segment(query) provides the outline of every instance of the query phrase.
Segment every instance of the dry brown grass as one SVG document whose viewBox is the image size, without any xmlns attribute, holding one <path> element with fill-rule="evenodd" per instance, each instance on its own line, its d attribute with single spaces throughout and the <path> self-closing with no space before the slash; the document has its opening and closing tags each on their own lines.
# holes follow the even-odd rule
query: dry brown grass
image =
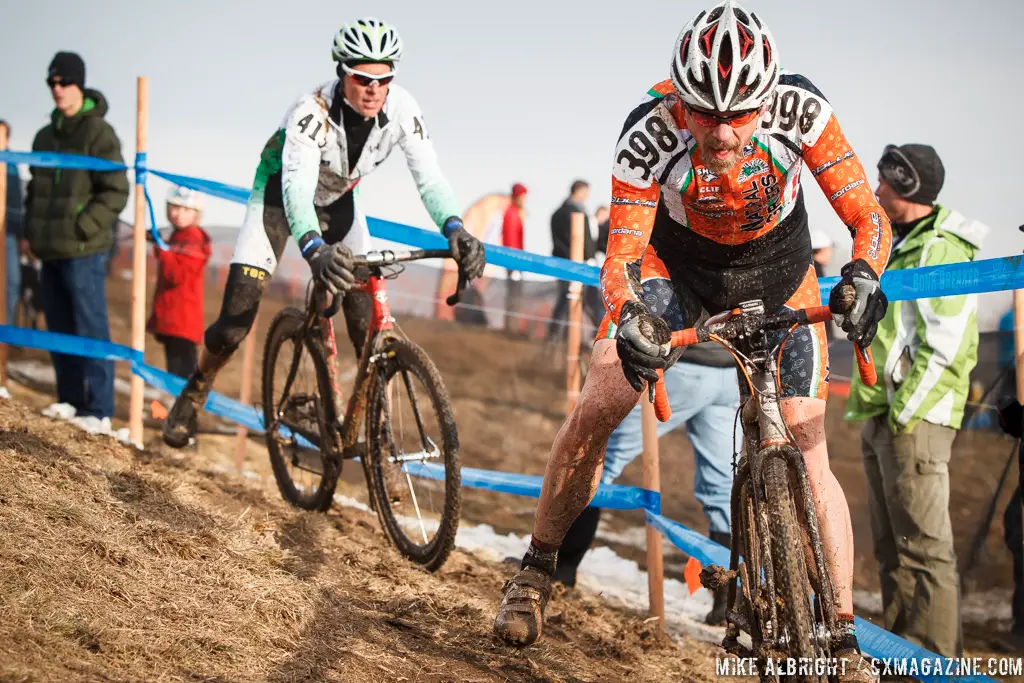
<svg viewBox="0 0 1024 683">
<path fill-rule="evenodd" d="M 212 472 L 203 458 L 186 459 L 156 452 L 135 455 L 128 448 L 37 416 L 17 404 L 3 401 L 0 405 L 0 671 L 0 681 L 363 681 L 702 681 L 714 678 L 714 647 L 690 642 L 685 649 L 649 628 L 642 616 L 613 609 L 594 597 L 558 592 L 550 605 L 547 632 L 539 646 L 520 652 L 500 645 L 489 632 L 506 569 L 457 550 L 437 576 L 409 565 L 387 545 L 374 520 L 350 509 L 323 515 L 300 512 L 286 506 L 265 483 Z"/>
</svg>

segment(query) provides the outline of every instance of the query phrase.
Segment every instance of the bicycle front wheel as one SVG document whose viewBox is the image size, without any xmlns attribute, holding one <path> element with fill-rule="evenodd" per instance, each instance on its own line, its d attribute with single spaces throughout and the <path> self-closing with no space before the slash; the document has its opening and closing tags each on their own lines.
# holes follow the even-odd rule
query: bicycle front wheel
<svg viewBox="0 0 1024 683">
<path fill-rule="evenodd" d="M 376 351 L 377 362 L 371 389 L 367 418 L 370 485 L 380 522 L 390 540 L 405 557 L 433 571 L 442 566 L 453 548 L 459 521 L 461 504 L 458 433 L 447 393 L 437 368 L 422 349 L 406 339 L 388 336 Z"/>
<path fill-rule="evenodd" d="M 326 358 L 318 345 L 301 332 L 305 323 L 304 313 L 290 306 L 279 312 L 270 325 L 264 348 L 262 393 L 266 444 L 277 485 L 283 497 L 292 505 L 306 510 L 325 511 L 330 508 L 340 472 L 340 459 L 331 454 L 333 434 L 326 402 L 332 397 Z"/>
<path fill-rule="evenodd" d="M 789 656 L 804 662 L 813 661 L 815 654 L 810 583 L 795 503 L 790 490 L 788 471 L 785 461 L 779 457 L 768 457 L 764 464 L 763 479 L 766 492 L 767 513 L 771 532 L 772 562 L 775 580 L 776 600 L 785 631 Z M 818 680 L 814 675 L 798 676 L 794 680 L 810 682 Z"/>
</svg>

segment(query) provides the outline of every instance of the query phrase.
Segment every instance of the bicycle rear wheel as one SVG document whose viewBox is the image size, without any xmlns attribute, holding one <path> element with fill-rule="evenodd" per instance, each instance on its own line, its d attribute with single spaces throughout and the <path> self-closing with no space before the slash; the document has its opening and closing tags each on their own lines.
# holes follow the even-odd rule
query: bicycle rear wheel
<svg viewBox="0 0 1024 683">
<path fill-rule="evenodd" d="M 270 325 L 264 347 L 262 391 L 266 443 L 274 475 L 281 494 L 292 505 L 306 510 L 325 511 L 330 508 L 340 472 L 340 458 L 331 453 L 333 435 L 328 404 L 332 391 L 325 357 L 319 345 L 301 332 L 305 323 L 304 312 L 290 306 L 279 312 Z"/>
<path fill-rule="evenodd" d="M 790 490 L 788 471 L 785 461 L 780 457 L 767 457 L 764 462 L 763 476 L 769 525 L 771 532 L 772 560 L 777 607 L 788 640 L 787 649 L 789 656 L 804 662 L 812 662 L 816 652 L 813 640 L 814 628 L 810 590 L 810 580 L 806 566 L 802 539 L 794 498 Z M 818 679 L 813 675 L 797 675 L 793 680 L 811 682 Z"/>
<path fill-rule="evenodd" d="M 454 545 L 461 508 L 458 434 L 446 389 L 434 364 L 421 348 L 406 339 L 388 336 L 376 350 L 375 357 L 379 358 L 371 389 L 367 419 L 370 484 L 380 522 L 390 540 L 405 557 L 433 571 L 443 565 Z"/>
</svg>

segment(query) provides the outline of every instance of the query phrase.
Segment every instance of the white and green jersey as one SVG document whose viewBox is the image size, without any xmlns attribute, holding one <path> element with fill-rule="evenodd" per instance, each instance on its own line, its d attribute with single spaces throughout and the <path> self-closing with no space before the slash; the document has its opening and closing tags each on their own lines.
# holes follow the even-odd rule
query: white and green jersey
<svg viewBox="0 0 1024 683">
<path fill-rule="evenodd" d="M 969 390 L 970 373 L 976 364 L 979 338 L 977 326 L 978 296 L 971 294 L 905 301 L 891 301 L 871 346 L 878 380 L 874 387 L 864 386 L 858 375 L 854 377 L 846 412 L 846 419 L 862 420 L 886 413 L 894 433 L 909 431 L 920 421 L 960 429 Z M 936 211 L 920 222 L 894 246 L 887 271 L 973 261 L 989 228 L 939 205 Z"/>
<path fill-rule="evenodd" d="M 409 92 L 394 83 L 390 85 L 385 104 L 369 134 L 354 168 L 349 168 L 346 135 L 341 121 L 339 80 L 335 79 L 300 97 L 289 109 L 278 130 L 267 142 L 261 155 L 245 217 L 232 261 L 274 272 L 277 262 L 275 251 L 265 233 L 265 207 L 282 207 L 291 235 L 298 241 L 310 233 L 320 235 L 324 232 L 323 217 L 316 209 L 332 205 L 387 159 L 396 146 L 401 147 L 427 212 L 440 229 L 448 217 L 460 214 L 458 201 L 440 169 L 435 150 L 418 104 Z M 367 252 L 371 244 L 364 216 L 357 209 L 355 219 L 342 241 L 356 253 Z"/>
</svg>

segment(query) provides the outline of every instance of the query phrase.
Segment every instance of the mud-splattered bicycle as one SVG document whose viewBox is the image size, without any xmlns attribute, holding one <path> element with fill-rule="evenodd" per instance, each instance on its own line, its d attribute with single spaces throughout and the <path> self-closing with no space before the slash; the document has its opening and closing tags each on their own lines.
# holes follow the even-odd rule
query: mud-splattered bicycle
<svg viewBox="0 0 1024 683">
<path fill-rule="evenodd" d="M 701 571 L 702 584 L 712 592 L 728 585 L 727 630 L 722 646 L 728 653 L 756 659 L 761 681 L 779 681 L 766 665 L 768 659 L 791 658 L 801 662 L 834 661 L 837 642 L 837 617 L 832 578 L 824 558 L 814 504 L 803 456 L 781 415 L 778 379 L 778 352 L 786 340 L 778 335 L 805 325 L 829 321 L 833 316 L 827 305 L 765 315 L 763 303 L 756 299 L 711 319 L 700 326 L 672 333 L 673 348 L 710 341 L 724 345 L 734 356 L 751 393 L 740 412 L 744 442 L 732 489 L 733 534 L 729 570 L 712 564 Z M 855 349 L 859 373 L 866 384 L 873 385 L 876 379 L 870 351 Z M 655 412 L 664 421 L 671 412 L 662 382 L 656 383 Z M 809 681 L 830 680 L 812 672 L 786 680 Z M 751 647 L 747 648 L 738 641 L 742 631 L 750 635 Z"/>
</svg>

